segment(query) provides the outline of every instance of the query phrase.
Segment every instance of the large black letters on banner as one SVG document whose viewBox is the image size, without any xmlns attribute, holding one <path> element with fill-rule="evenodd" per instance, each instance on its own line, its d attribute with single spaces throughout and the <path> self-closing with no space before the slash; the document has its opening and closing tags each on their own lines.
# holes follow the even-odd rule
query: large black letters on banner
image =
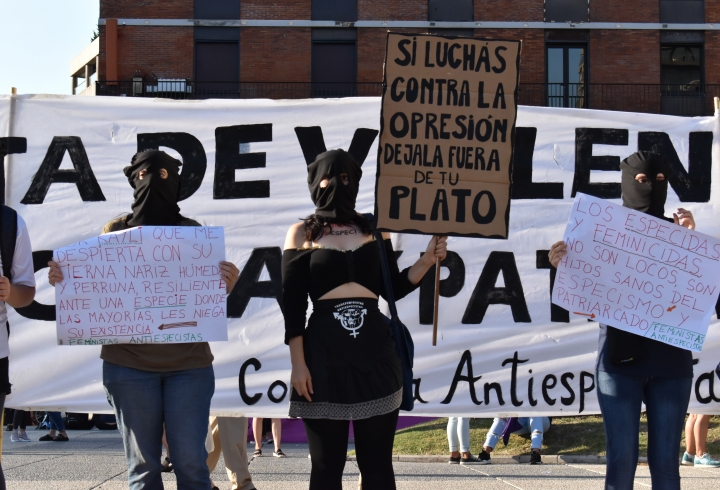
<svg viewBox="0 0 720 490">
<path fill-rule="evenodd" d="M 56 310 L 55 305 L 48 305 L 42 304 L 35 300 L 31 304 L 25 307 L 15 309 L 17 313 L 26 318 L 35 320 L 56 321 Z M 41 250 L 32 252 L 34 273 L 48 267 L 48 262 L 53 259 L 53 250 Z"/>
<path fill-rule="evenodd" d="M 275 380 L 270 386 L 267 391 L 267 395 L 270 401 L 277 404 L 282 402 L 285 398 L 288 392 L 288 387 L 286 383 L 280 380 Z M 283 389 L 282 395 L 278 396 L 275 396 L 274 391 L 277 386 Z"/>
<path fill-rule="evenodd" d="M 712 146 L 713 132 L 690 132 L 689 139 L 688 169 L 686 172 L 668 135 L 663 132 L 639 132 L 638 137 L 638 151 L 650 151 L 659 153 L 666 158 L 670 165 L 668 180 L 681 202 L 709 202 L 711 193 Z"/>
<path fill-rule="evenodd" d="M 576 193 L 580 192 L 604 199 L 621 198 L 620 183 L 590 183 L 591 170 L 612 171 L 619 171 L 620 158 L 616 156 L 592 156 L 592 149 L 594 144 L 628 146 L 629 130 L 604 128 L 576 128 L 576 147 L 575 170 L 571 197 L 575 197 Z"/>
<path fill-rule="evenodd" d="M 252 366 L 257 372 L 262 366 L 261 362 L 255 358 L 250 358 L 242 364 L 239 373 L 239 391 L 241 398 L 246 405 L 254 405 L 261 399 L 262 395 L 261 393 L 257 393 L 251 396 L 247 393 L 245 380 L 246 372 L 249 366 Z"/>
<path fill-rule="evenodd" d="M 470 349 L 463 352 L 447 395 L 444 400 L 439 403 L 444 404 L 448 404 L 451 402 L 459 382 L 468 382 L 469 386 L 469 391 L 472 402 L 476 405 L 480 405 L 482 402 L 476 398 L 475 382 L 481 378 L 482 376 L 473 377 L 472 357 Z M 462 375 L 463 368 L 467 365 L 467 375 Z"/>
<path fill-rule="evenodd" d="M 452 297 L 457 295 L 461 291 L 464 286 L 465 280 L 465 267 L 464 262 L 457 252 L 448 251 L 446 257 L 441 263 L 441 267 L 445 267 L 449 269 L 449 277 L 440 281 L 439 294 L 444 297 Z M 428 325 L 433 323 L 434 303 L 435 277 L 435 266 L 433 265 L 428 271 L 423 278 L 420 285 L 419 304 L 419 312 L 420 324 Z"/>
<path fill-rule="evenodd" d="M 511 199 L 563 199 L 563 182 L 548 182 L 536 183 L 532 181 L 532 169 L 534 149 L 537 132 L 537 128 L 532 127 L 526 128 L 517 126 L 513 153 Z"/>
<path fill-rule="evenodd" d="M 525 299 L 522 285 L 516 264 L 514 254 L 510 252 L 499 252 L 495 251 L 490 254 L 471 297 L 462 319 L 462 324 L 477 324 L 481 323 L 490 304 L 505 304 L 510 306 L 513 318 L 516 323 L 530 323 L 531 319 Z M 495 287 L 500 271 L 503 273 L 505 287 Z"/>
<path fill-rule="evenodd" d="M 595 387 L 594 374 L 585 371 L 581 371 L 580 376 L 580 402 L 579 413 L 583 413 L 585 406 L 585 394 L 594 392 Z M 586 386 L 586 379 L 589 379 L 591 384 L 588 386 Z"/>
<path fill-rule="evenodd" d="M 327 151 L 321 127 L 316 126 L 310 127 L 296 127 L 295 131 L 307 165 L 313 163 L 318 155 Z M 380 131 L 377 130 L 365 128 L 360 128 L 355 131 L 348 153 L 350 153 L 359 165 L 363 164 L 375 139 Z"/>
<path fill-rule="evenodd" d="M 417 379 L 413 379 L 414 391 L 414 400 L 424 404 L 428 403 L 428 402 L 421 398 L 420 390 L 421 378 L 415 378 Z"/>
<path fill-rule="evenodd" d="M 511 371 L 511 401 L 514 406 L 522 406 L 524 402 L 517 398 L 517 368 L 519 364 L 524 363 L 529 361 L 529 359 L 525 359 L 523 360 L 518 358 L 518 352 L 515 350 L 513 358 L 505 359 L 501 365 L 504 367 L 507 364 L 512 364 Z"/>
<path fill-rule="evenodd" d="M 81 139 L 75 136 L 61 137 L 55 136 L 52 140 L 45 157 L 39 169 L 35 175 L 27 192 L 20 202 L 24 204 L 42 204 L 52 183 L 72 183 L 76 185 L 83 201 L 105 201 L 106 199 L 93 173 Z M 70 170 L 59 170 L 65 151 L 69 153 L 74 169 Z"/>
<path fill-rule="evenodd" d="M 191 134 L 182 132 L 174 133 L 141 133 L 137 135 L 137 152 L 150 149 L 158 150 L 161 146 L 170 148 L 177 151 L 181 155 L 183 164 L 180 176 L 180 188 L 178 201 L 185 200 L 194 194 L 201 186 L 207 167 L 207 157 L 201 142 Z"/>
<path fill-rule="evenodd" d="M 561 397 L 561 403 L 566 406 L 572 405 L 575 399 L 575 395 L 574 391 L 570 385 L 568 379 L 573 381 L 575 374 L 567 372 L 561 375 L 561 382 L 563 386 L 568 392 L 568 397 Z"/>
<path fill-rule="evenodd" d="M 17 154 L 26 153 L 27 149 L 27 142 L 26 138 L 20 137 L 4 137 L 0 139 L 0 203 L 5 204 L 5 173 L 4 158 L 9 154 Z"/>
<path fill-rule="evenodd" d="M 551 265 L 548 256 L 549 250 L 536 250 L 536 269 L 550 269 L 550 298 L 552 298 L 552 294 L 557 271 L 557 269 Z M 551 316 L 551 322 L 560 322 L 569 323 L 570 319 L 569 312 L 563 308 L 551 302 L 550 306 Z"/>
<path fill-rule="evenodd" d="M 695 395 L 698 402 L 702 404 L 709 404 L 712 402 L 720 403 L 720 397 L 715 397 L 715 373 L 711 371 L 702 374 L 698 376 L 695 382 Z M 704 382 L 707 382 L 709 394 L 705 397 L 701 395 L 701 387 Z"/>
<path fill-rule="evenodd" d="M 282 252 L 280 247 L 264 247 L 253 250 L 245 266 L 242 270 L 238 280 L 227 300 L 229 318 L 241 318 L 251 298 L 255 297 L 266 298 L 275 298 L 282 307 L 282 285 L 281 268 Z M 271 280 L 268 281 L 258 281 L 264 266 L 267 268 Z"/>
<path fill-rule="evenodd" d="M 216 146 L 216 155 L 215 174 L 213 190 L 213 199 L 270 198 L 270 180 L 247 181 L 237 182 L 235 178 L 235 170 L 240 169 L 262 168 L 266 167 L 266 156 L 265 152 L 249 153 L 243 153 L 239 150 L 241 144 L 272 141 L 272 124 L 258 124 L 254 125 L 241 125 L 215 128 Z"/>
</svg>

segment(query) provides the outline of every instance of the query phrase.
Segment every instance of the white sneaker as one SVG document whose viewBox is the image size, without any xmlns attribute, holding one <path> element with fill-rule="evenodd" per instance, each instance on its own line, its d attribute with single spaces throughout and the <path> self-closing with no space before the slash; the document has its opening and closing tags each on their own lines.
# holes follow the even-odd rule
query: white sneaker
<svg viewBox="0 0 720 490">
<path fill-rule="evenodd" d="M 713 459 L 709 453 L 705 452 L 701 457 L 695 456 L 694 461 L 694 466 L 720 467 L 720 461 Z"/>
<path fill-rule="evenodd" d="M 11 438 L 11 442 L 19 442 L 18 430 L 16 429 L 12 431 Z"/>
<path fill-rule="evenodd" d="M 18 434 L 18 438 L 20 442 L 32 442 L 25 431 L 22 432 Z"/>
</svg>

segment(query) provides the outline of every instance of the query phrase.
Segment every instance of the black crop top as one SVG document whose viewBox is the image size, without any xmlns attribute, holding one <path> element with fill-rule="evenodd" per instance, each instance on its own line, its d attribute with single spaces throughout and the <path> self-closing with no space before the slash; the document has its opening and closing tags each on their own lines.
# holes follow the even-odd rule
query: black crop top
<svg viewBox="0 0 720 490">
<path fill-rule="evenodd" d="M 316 247 L 305 249 L 286 249 L 282 256 L 283 310 L 285 325 L 285 344 L 293 337 L 303 335 L 305 329 L 309 295 L 312 301 L 316 301 L 330 291 L 346 283 L 355 282 L 366 288 L 378 296 L 385 296 L 379 250 L 376 241 L 372 240 L 353 250 L 347 251 L 332 248 Z M 384 243 L 386 249 L 395 299 L 400 299 L 419 287 L 408 280 L 409 268 L 399 271 L 391 242 L 388 238 Z"/>
</svg>

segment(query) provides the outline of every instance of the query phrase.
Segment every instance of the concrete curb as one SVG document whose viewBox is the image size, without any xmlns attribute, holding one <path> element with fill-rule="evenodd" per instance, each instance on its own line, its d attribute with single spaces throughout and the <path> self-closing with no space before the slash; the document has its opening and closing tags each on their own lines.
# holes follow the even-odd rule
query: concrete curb
<svg viewBox="0 0 720 490">
<path fill-rule="evenodd" d="M 573 464 L 594 464 L 603 465 L 607 463 L 606 457 L 589 455 L 542 455 L 541 457 L 543 464 L 558 464 L 562 465 Z M 393 455 L 393 461 L 402 462 L 425 463 L 448 463 L 448 456 L 426 455 Z M 530 455 L 521 455 L 519 456 L 492 456 L 492 464 L 525 464 L 530 462 Z M 647 463 L 647 457 L 640 457 L 637 463 Z M 356 456 L 350 456 L 347 461 L 356 461 Z"/>
</svg>

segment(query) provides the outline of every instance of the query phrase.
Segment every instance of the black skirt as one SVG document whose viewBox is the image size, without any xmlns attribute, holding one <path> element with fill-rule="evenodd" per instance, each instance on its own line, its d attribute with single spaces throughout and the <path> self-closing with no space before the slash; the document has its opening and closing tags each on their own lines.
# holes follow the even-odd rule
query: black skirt
<svg viewBox="0 0 720 490">
<path fill-rule="evenodd" d="M 289 416 L 294 417 L 345 420 L 358 420 L 392 412 L 399 407 L 402 399 L 402 370 L 400 360 L 396 352 L 387 318 L 379 311 L 377 299 L 363 298 L 345 298 L 313 302 L 313 311 L 303 336 L 305 360 L 312 378 L 313 393 L 311 403 L 291 389 Z"/>
</svg>

